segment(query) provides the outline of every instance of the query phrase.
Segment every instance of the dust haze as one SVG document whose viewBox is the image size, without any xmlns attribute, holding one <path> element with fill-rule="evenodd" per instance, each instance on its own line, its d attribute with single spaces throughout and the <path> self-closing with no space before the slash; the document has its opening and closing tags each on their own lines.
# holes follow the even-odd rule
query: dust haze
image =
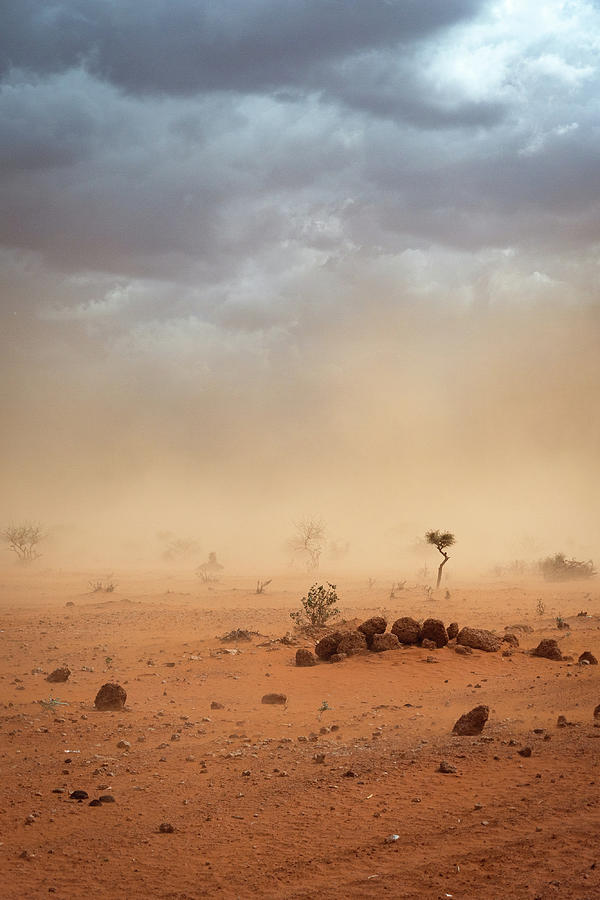
<svg viewBox="0 0 600 900">
<path fill-rule="evenodd" d="M 600 10 L 587 0 L 539 5 L 438 0 L 420 8 L 400 3 L 348 4 L 342 18 L 320 3 L 169 3 L 112 5 L 60 0 L 49 16 L 27 2 L 14 11 L 0 38 L 1 201 L 4 212 L 0 226 L 3 391 L 2 520 L 39 522 L 46 531 L 44 563 L 149 564 L 161 558 L 161 533 L 199 542 L 199 553 L 218 552 L 228 571 L 286 567 L 285 543 L 297 519 L 310 514 L 326 521 L 329 541 L 349 551 L 322 566 L 366 570 L 414 567 L 415 543 L 429 527 L 456 532 L 452 571 L 478 574 L 495 562 L 556 552 L 598 557 L 599 370 L 597 121 L 600 80 L 596 41 Z"/>
<path fill-rule="evenodd" d="M 423 563 L 415 542 L 430 527 L 451 528 L 457 536 L 451 573 L 481 573 L 490 565 L 516 558 L 530 559 L 558 551 L 593 557 L 598 540 L 598 418 L 594 411 L 599 372 L 597 307 L 556 301 L 491 302 L 484 296 L 449 310 L 442 293 L 417 298 L 382 280 L 359 285 L 335 298 L 334 309 L 307 303 L 293 328 L 252 329 L 233 335 L 195 320 L 164 327 L 159 335 L 143 329 L 126 336 L 98 334 L 93 329 L 44 321 L 12 348 L 3 473 L 4 516 L 11 521 L 26 519 L 42 523 L 46 531 L 45 562 L 115 565 L 159 563 L 162 554 L 161 533 L 198 542 L 199 560 L 215 549 L 231 571 L 279 570 L 289 562 L 285 541 L 302 515 L 318 515 L 326 522 L 329 540 L 348 549 L 341 559 L 323 558 L 323 570 L 410 570 Z"/>
</svg>

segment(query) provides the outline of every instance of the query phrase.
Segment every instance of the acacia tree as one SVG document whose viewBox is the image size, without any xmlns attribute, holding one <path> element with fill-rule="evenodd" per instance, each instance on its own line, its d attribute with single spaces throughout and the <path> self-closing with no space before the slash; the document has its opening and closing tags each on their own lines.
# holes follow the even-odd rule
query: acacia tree
<svg viewBox="0 0 600 900">
<path fill-rule="evenodd" d="M 39 558 L 40 554 L 37 550 L 37 546 L 44 537 L 41 527 L 28 524 L 12 525 L 8 526 L 3 530 L 1 535 L 3 539 L 8 545 L 8 550 L 15 553 L 18 559 L 23 562 L 27 563 Z"/>
<path fill-rule="evenodd" d="M 308 571 L 318 569 L 321 555 L 325 546 L 326 536 L 326 527 L 323 521 L 317 517 L 307 517 L 294 523 L 296 531 L 294 535 L 290 540 L 290 548 L 295 556 L 302 558 Z"/>
<path fill-rule="evenodd" d="M 452 546 L 455 542 L 455 537 L 452 533 L 437 530 L 426 532 L 425 537 L 428 544 L 435 546 L 443 557 L 443 559 L 438 568 L 436 588 L 439 588 L 441 580 L 443 568 L 450 557 L 445 551 L 447 547 Z"/>
</svg>

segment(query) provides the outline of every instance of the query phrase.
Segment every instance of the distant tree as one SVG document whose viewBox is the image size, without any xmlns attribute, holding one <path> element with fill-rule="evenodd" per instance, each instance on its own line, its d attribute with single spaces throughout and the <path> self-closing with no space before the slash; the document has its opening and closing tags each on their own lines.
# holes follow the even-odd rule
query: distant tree
<svg viewBox="0 0 600 900">
<path fill-rule="evenodd" d="M 23 562 L 27 563 L 39 558 L 40 554 L 37 549 L 37 545 L 41 542 L 44 536 L 41 527 L 28 524 L 12 525 L 5 528 L 1 534 L 2 538 L 8 545 L 8 550 L 15 553 L 18 559 Z"/>
<path fill-rule="evenodd" d="M 326 543 L 326 527 L 323 521 L 317 517 L 307 517 L 295 523 L 295 533 L 289 542 L 292 553 L 303 561 L 308 571 L 319 569 L 320 558 Z"/>
<path fill-rule="evenodd" d="M 426 532 L 425 537 L 428 544 L 435 546 L 443 557 L 438 569 L 436 588 L 439 588 L 441 580 L 443 568 L 450 557 L 445 551 L 447 547 L 452 546 L 455 542 L 455 537 L 452 533 L 435 530 Z"/>
</svg>

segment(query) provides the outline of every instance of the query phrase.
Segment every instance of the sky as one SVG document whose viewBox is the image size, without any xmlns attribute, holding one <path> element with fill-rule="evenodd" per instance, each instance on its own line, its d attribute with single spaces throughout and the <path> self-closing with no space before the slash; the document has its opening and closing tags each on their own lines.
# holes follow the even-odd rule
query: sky
<svg viewBox="0 0 600 900">
<path fill-rule="evenodd" d="M 354 566 L 409 566 L 418 537 L 431 527 L 455 531 L 457 567 L 474 570 L 502 560 L 564 552 L 600 558 L 599 278 L 600 214 L 600 2 L 596 0 L 429 0 L 0 0 L 0 275 L 2 311 L 2 503 L 5 522 L 39 521 L 49 534 L 47 562 L 60 558 L 159 559 L 164 535 L 195 539 L 202 555 L 217 550 L 231 569 L 283 564 L 286 538 L 303 516 L 319 516 Z"/>
</svg>

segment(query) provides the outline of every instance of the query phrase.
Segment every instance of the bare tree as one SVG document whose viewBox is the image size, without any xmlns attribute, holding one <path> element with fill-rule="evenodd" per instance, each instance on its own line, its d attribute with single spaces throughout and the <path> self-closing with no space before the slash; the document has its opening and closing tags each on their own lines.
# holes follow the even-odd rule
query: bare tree
<svg viewBox="0 0 600 900">
<path fill-rule="evenodd" d="M 455 542 L 455 536 L 449 532 L 441 532 L 437 530 L 426 532 L 425 537 L 428 544 L 435 546 L 443 557 L 438 569 L 436 588 L 439 588 L 441 580 L 443 568 L 450 557 L 445 551 L 447 547 L 452 546 Z"/>
<path fill-rule="evenodd" d="M 319 569 L 320 558 L 326 543 L 326 527 L 323 521 L 317 517 L 306 517 L 295 523 L 295 534 L 290 540 L 290 547 L 294 555 L 303 560 L 308 571 Z"/>
<path fill-rule="evenodd" d="M 5 528 L 1 535 L 3 539 L 8 545 L 8 549 L 16 554 L 20 561 L 27 563 L 39 558 L 40 554 L 37 549 L 37 545 L 40 543 L 44 536 L 41 527 L 28 524 L 12 525 Z"/>
</svg>

